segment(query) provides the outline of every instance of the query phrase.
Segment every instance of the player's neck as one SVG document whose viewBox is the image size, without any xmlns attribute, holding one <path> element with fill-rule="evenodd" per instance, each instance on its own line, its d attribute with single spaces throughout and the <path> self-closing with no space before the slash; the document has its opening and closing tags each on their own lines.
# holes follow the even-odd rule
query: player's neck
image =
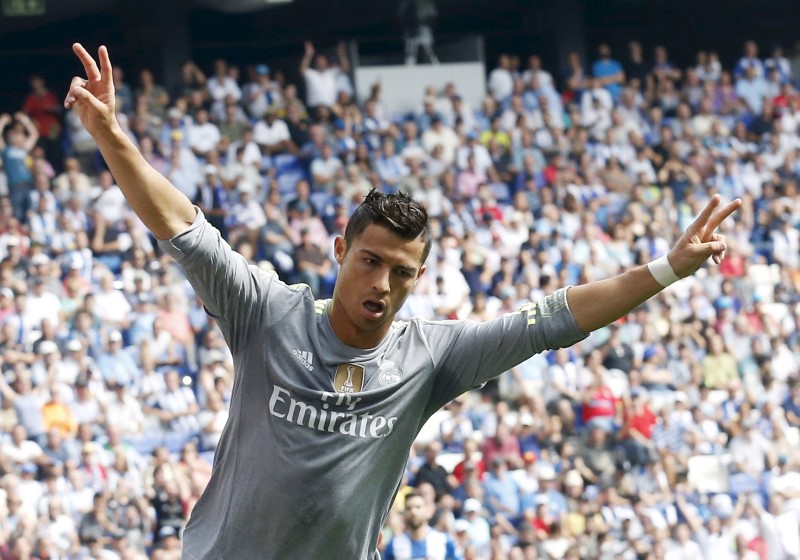
<svg viewBox="0 0 800 560">
<path fill-rule="evenodd" d="M 355 325 L 346 312 L 342 304 L 337 302 L 335 295 L 328 305 L 327 311 L 332 330 L 338 339 L 343 343 L 354 348 L 365 349 L 374 348 L 380 344 L 391 326 L 390 321 L 376 329 L 370 330 L 364 330 Z"/>
</svg>

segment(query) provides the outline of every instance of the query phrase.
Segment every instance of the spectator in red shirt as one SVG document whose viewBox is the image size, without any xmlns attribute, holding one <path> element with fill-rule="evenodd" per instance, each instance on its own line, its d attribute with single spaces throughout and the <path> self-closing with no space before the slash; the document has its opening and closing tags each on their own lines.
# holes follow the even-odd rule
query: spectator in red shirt
<svg viewBox="0 0 800 560">
<path fill-rule="evenodd" d="M 649 396 L 646 390 L 642 388 L 637 388 L 631 391 L 632 400 L 626 407 L 624 414 L 624 423 L 619 435 L 620 442 L 625 452 L 627 461 L 634 465 L 645 465 L 651 457 L 655 457 L 652 439 L 653 428 L 657 418 L 649 406 Z"/>
<path fill-rule="evenodd" d="M 511 470 L 523 466 L 523 463 L 518 438 L 512 434 L 509 426 L 504 421 L 497 424 L 495 437 L 487 438 L 483 446 L 482 452 L 484 464 L 491 464 L 497 456 L 506 460 Z"/>
<path fill-rule="evenodd" d="M 472 469 L 472 473 L 480 480 L 482 480 L 486 471 L 486 463 L 479 452 L 478 442 L 472 438 L 467 438 L 464 442 L 464 460 L 457 464 L 454 468 L 452 474 L 458 485 L 463 484 L 466 477 L 465 470 Z M 450 484 L 456 487 L 456 484 Z"/>
<path fill-rule="evenodd" d="M 48 90 L 43 79 L 40 75 L 33 75 L 30 79 L 30 92 L 26 97 L 23 104 L 22 111 L 28 115 L 34 123 L 39 134 L 41 144 L 44 148 L 46 159 L 59 167 L 62 160 L 62 154 L 60 149 L 59 140 L 61 129 L 60 117 L 62 105 L 54 93 Z"/>
<path fill-rule="evenodd" d="M 613 393 L 604 380 L 602 371 L 596 370 L 592 372 L 592 384 L 587 390 L 584 397 L 583 406 L 583 421 L 585 426 L 589 429 L 596 426 L 601 428 L 607 432 L 613 431 L 615 418 L 617 413 L 617 400 Z"/>
</svg>

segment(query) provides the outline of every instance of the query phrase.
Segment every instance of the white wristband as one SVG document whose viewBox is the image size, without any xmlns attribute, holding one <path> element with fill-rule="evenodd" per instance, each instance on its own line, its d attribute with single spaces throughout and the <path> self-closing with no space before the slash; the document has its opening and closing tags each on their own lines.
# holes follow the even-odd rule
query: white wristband
<svg viewBox="0 0 800 560">
<path fill-rule="evenodd" d="M 680 280 L 670 265 L 666 255 L 664 255 L 648 264 L 648 269 L 655 279 L 661 286 L 666 287 Z"/>
</svg>

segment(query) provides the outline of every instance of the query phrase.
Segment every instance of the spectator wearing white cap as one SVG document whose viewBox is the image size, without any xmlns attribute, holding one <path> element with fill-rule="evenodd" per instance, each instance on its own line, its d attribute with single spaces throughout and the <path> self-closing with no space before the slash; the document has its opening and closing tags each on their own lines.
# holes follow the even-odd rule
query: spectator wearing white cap
<svg viewBox="0 0 800 560">
<path fill-rule="evenodd" d="M 109 384 L 113 382 L 129 386 L 139 377 L 139 370 L 131 355 L 124 348 L 122 334 L 117 330 L 112 330 L 108 333 L 105 351 L 97 358 L 97 366 L 104 380 Z"/>
<path fill-rule="evenodd" d="M 74 371 L 62 360 L 62 356 L 57 343 L 52 340 L 40 340 L 36 352 L 37 357 L 34 362 L 30 365 L 30 372 L 35 384 L 55 382 L 60 384 L 71 385 L 74 381 Z"/>
<path fill-rule="evenodd" d="M 464 503 L 462 510 L 464 518 L 459 520 L 455 523 L 467 522 L 462 524 L 468 533 L 470 543 L 479 558 L 488 557 L 490 549 L 491 537 L 491 530 L 489 522 L 482 514 L 483 508 L 479 500 L 475 498 L 468 498 Z M 458 524 L 455 529 L 458 530 Z"/>
</svg>

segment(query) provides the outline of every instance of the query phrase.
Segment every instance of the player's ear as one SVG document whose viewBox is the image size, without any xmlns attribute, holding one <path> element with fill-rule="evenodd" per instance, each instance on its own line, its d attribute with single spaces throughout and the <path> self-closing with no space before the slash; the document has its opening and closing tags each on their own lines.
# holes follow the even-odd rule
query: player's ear
<svg viewBox="0 0 800 560">
<path fill-rule="evenodd" d="M 343 261 L 344 256 L 346 252 L 346 242 L 343 237 L 340 235 L 335 237 L 334 244 L 334 256 L 337 263 L 341 266 Z"/>
<path fill-rule="evenodd" d="M 423 275 L 427 269 L 427 265 L 423 264 L 420 269 L 415 280 L 415 286 Z"/>
</svg>

